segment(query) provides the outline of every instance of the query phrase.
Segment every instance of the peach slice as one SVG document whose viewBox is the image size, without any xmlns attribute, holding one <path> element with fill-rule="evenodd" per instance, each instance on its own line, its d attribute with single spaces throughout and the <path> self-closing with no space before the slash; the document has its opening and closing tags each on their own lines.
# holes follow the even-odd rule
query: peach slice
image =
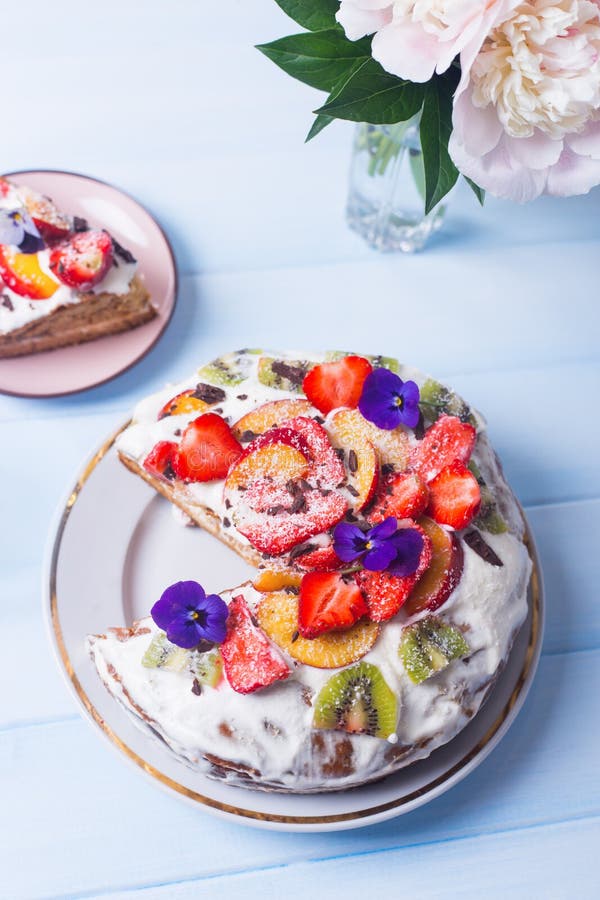
<svg viewBox="0 0 600 900">
<path fill-rule="evenodd" d="M 312 639 L 305 639 L 298 634 L 298 597 L 283 593 L 266 594 L 259 603 L 256 613 L 259 624 L 271 640 L 293 658 L 300 662 L 317 668 L 330 669 L 348 665 L 363 657 L 373 646 L 378 636 L 379 628 L 376 623 L 363 619 L 350 628 L 342 632 L 329 632 Z"/>
<path fill-rule="evenodd" d="M 410 451 L 409 438 L 402 426 L 392 430 L 381 429 L 366 420 L 357 409 L 344 409 L 335 412 L 327 421 L 326 428 L 334 432 L 343 432 L 346 450 L 354 449 L 357 453 L 357 448 L 369 443 L 374 447 L 378 454 L 380 463 L 393 465 L 396 471 L 404 471 L 408 466 Z"/>
<path fill-rule="evenodd" d="M 232 431 L 238 440 L 252 440 L 255 436 L 263 433 L 273 427 L 277 427 L 297 416 L 309 415 L 315 411 L 309 401 L 298 399 L 286 399 L 266 403 L 244 415 L 232 427 Z"/>
<path fill-rule="evenodd" d="M 29 254 L 19 253 L 4 245 L 0 245 L 0 275 L 8 287 L 16 293 L 33 300 L 41 300 L 49 298 L 55 293 L 59 286 L 58 282 L 44 272 L 39 265 L 38 257 L 36 253 Z"/>
<path fill-rule="evenodd" d="M 411 616 L 425 609 L 434 610 L 440 607 L 449 597 L 460 581 L 464 563 L 464 554 L 461 542 L 454 533 L 449 532 L 427 517 L 422 517 L 417 522 L 430 539 L 432 546 L 432 559 L 428 568 L 416 584 L 404 606 L 406 614 Z"/>
<path fill-rule="evenodd" d="M 373 444 L 366 436 L 361 426 L 356 427 L 358 419 L 368 424 L 356 410 L 348 410 L 344 409 L 336 412 L 327 423 L 327 429 L 333 444 L 344 453 L 344 462 L 346 466 L 349 489 L 355 499 L 352 504 L 354 510 L 360 510 L 371 500 L 376 490 L 379 479 L 379 465 L 378 456 Z"/>
<path fill-rule="evenodd" d="M 162 408 L 157 417 L 159 420 L 169 416 L 189 414 L 190 415 L 199 415 L 209 409 L 211 405 L 195 396 L 195 389 L 191 389 L 180 393 L 167 402 Z"/>
<path fill-rule="evenodd" d="M 272 443 L 255 450 L 246 456 L 242 457 L 229 473 L 225 483 L 225 490 L 240 489 L 245 490 L 259 479 L 272 481 L 284 484 L 291 480 L 295 481 L 306 476 L 309 470 L 309 462 L 302 452 L 289 444 L 281 443 Z"/>
<path fill-rule="evenodd" d="M 302 580 L 302 574 L 288 571 L 265 569 L 258 574 L 253 582 L 253 587 L 258 591 L 262 593 L 270 593 L 283 590 L 288 587 L 293 588 L 299 588 Z"/>
</svg>

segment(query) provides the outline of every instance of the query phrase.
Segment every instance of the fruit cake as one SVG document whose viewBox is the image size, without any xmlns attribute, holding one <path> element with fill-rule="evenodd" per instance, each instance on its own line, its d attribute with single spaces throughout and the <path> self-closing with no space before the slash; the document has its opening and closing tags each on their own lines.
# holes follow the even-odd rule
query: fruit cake
<svg viewBox="0 0 600 900">
<path fill-rule="evenodd" d="M 142 401 L 116 443 L 121 461 L 197 522 L 257 567 L 255 580 L 208 596 L 196 581 L 158 587 L 149 616 L 132 625 L 87 638 L 88 649 L 101 679 L 114 697 L 167 743 L 179 758 L 210 776 L 253 788 L 297 792 L 340 790 L 380 778 L 426 756 L 456 735 L 479 710 L 506 661 L 515 637 L 526 616 L 531 562 L 523 540 L 524 522 L 487 437 L 483 418 L 448 387 L 393 359 L 344 353 L 272 353 L 244 350 L 213 360 L 186 380 Z"/>
<path fill-rule="evenodd" d="M 0 358 L 13 357 L 80 343 L 131 329 L 150 321 L 156 314 L 148 293 L 136 271 L 137 263 L 130 251 L 122 246 L 105 230 L 92 230 L 84 219 L 64 213 L 48 198 L 27 187 L 0 178 Z"/>
</svg>

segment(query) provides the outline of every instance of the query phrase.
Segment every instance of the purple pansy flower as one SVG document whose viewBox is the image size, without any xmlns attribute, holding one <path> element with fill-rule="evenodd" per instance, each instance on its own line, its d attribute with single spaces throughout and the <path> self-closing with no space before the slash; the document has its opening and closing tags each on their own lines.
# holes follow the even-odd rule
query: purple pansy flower
<svg viewBox="0 0 600 900">
<path fill-rule="evenodd" d="M 387 568 L 390 574 L 400 578 L 412 575 L 417 571 L 424 544 L 423 535 L 416 528 L 400 528 L 392 538 L 395 552 L 395 556 Z"/>
<path fill-rule="evenodd" d="M 333 546 L 336 554 L 343 562 L 350 562 L 362 558 L 363 567 L 372 571 L 380 571 L 387 568 L 396 555 L 396 551 L 393 540 L 397 526 L 396 518 L 389 517 L 364 533 L 357 525 L 342 523 L 336 526 L 333 534 L 334 542 Z"/>
<path fill-rule="evenodd" d="M 45 245 L 36 226 L 26 210 L 24 208 L 13 210 L 0 210 L 0 244 L 15 246 L 23 253 L 31 254 L 43 249 Z"/>
<path fill-rule="evenodd" d="M 415 429 L 419 419 L 419 389 L 416 383 L 412 381 L 404 381 L 397 375 L 388 369 L 379 367 L 369 374 L 365 380 L 358 406 L 363 417 L 382 429 L 391 430 L 402 424 Z"/>
<path fill-rule="evenodd" d="M 169 641 L 185 649 L 192 649 L 203 640 L 220 644 L 226 637 L 226 622 L 228 614 L 228 606 L 218 595 L 212 594 L 207 596 L 202 586 L 194 581 L 180 581 L 167 588 L 152 608 L 151 615 L 155 623 L 166 632 Z"/>
</svg>

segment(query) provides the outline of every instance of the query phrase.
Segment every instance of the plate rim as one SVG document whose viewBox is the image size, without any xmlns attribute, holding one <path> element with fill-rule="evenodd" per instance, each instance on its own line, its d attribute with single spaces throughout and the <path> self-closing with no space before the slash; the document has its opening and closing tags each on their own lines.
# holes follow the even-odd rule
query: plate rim
<svg viewBox="0 0 600 900">
<path fill-rule="evenodd" d="M 189 804 L 229 821 L 265 829 L 304 832 L 321 832 L 364 827 L 407 813 L 436 798 L 460 782 L 490 754 L 511 726 L 522 707 L 531 687 L 541 654 L 545 612 L 543 577 L 536 543 L 524 510 L 519 504 L 525 523 L 524 541 L 533 564 L 528 588 L 531 592 L 531 626 L 522 669 L 508 699 L 492 724 L 474 747 L 470 748 L 462 758 L 442 774 L 408 794 L 367 808 L 343 813 L 303 816 L 264 812 L 232 805 L 204 795 L 180 783 L 148 762 L 120 738 L 95 707 L 79 680 L 66 648 L 59 617 L 56 579 L 62 539 L 70 513 L 91 474 L 112 448 L 117 438 L 131 423 L 130 418 L 109 436 L 92 456 L 87 458 L 66 497 L 58 505 L 49 531 L 42 573 L 42 592 L 43 612 L 48 634 L 59 669 L 86 722 L 97 734 L 97 728 L 116 754 L 171 796 L 176 795 Z"/>
<path fill-rule="evenodd" d="M 108 383 L 128 371 L 148 355 L 162 337 L 171 322 L 178 300 L 180 283 L 179 272 L 173 246 L 162 225 L 155 215 L 131 193 L 108 181 L 85 173 L 64 169 L 42 168 L 28 168 L 1 173 L 2 177 L 25 176 L 31 174 L 54 174 L 78 177 L 111 188 L 126 197 L 138 206 L 147 214 L 157 227 L 164 241 L 170 257 L 174 276 L 173 301 L 167 316 L 160 330 L 150 344 L 132 360 L 123 367 L 106 377 L 85 386 L 67 390 L 43 394 L 9 390 L 0 386 L 0 395 L 11 396 L 39 400 L 56 398 L 84 392 Z"/>
</svg>

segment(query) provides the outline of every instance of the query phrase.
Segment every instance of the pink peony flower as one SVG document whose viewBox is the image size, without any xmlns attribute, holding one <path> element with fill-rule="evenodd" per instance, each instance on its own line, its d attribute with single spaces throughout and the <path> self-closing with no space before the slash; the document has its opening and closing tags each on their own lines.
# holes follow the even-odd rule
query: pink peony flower
<svg viewBox="0 0 600 900">
<path fill-rule="evenodd" d="M 544 193 L 562 196 L 584 193 L 600 182 L 600 0 L 510 0 L 506 8 L 500 9 L 490 32 L 482 46 L 473 41 L 460 55 L 463 74 L 455 96 L 450 153 L 459 170 L 492 194 L 524 203 Z"/>
<path fill-rule="evenodd" d="M 435 72 L 441 73 L 447 70 L 456 56 L 468 45 L 481 45 L 496 16 L 497 8 L 505 6 L 505 0 L 342 0 L 337 18 L 349 39 L 354 40 L 373 33 L 372 54 L 385 70 L 404 79 L 416 82 L 428 82 Z"/>
</svg>

